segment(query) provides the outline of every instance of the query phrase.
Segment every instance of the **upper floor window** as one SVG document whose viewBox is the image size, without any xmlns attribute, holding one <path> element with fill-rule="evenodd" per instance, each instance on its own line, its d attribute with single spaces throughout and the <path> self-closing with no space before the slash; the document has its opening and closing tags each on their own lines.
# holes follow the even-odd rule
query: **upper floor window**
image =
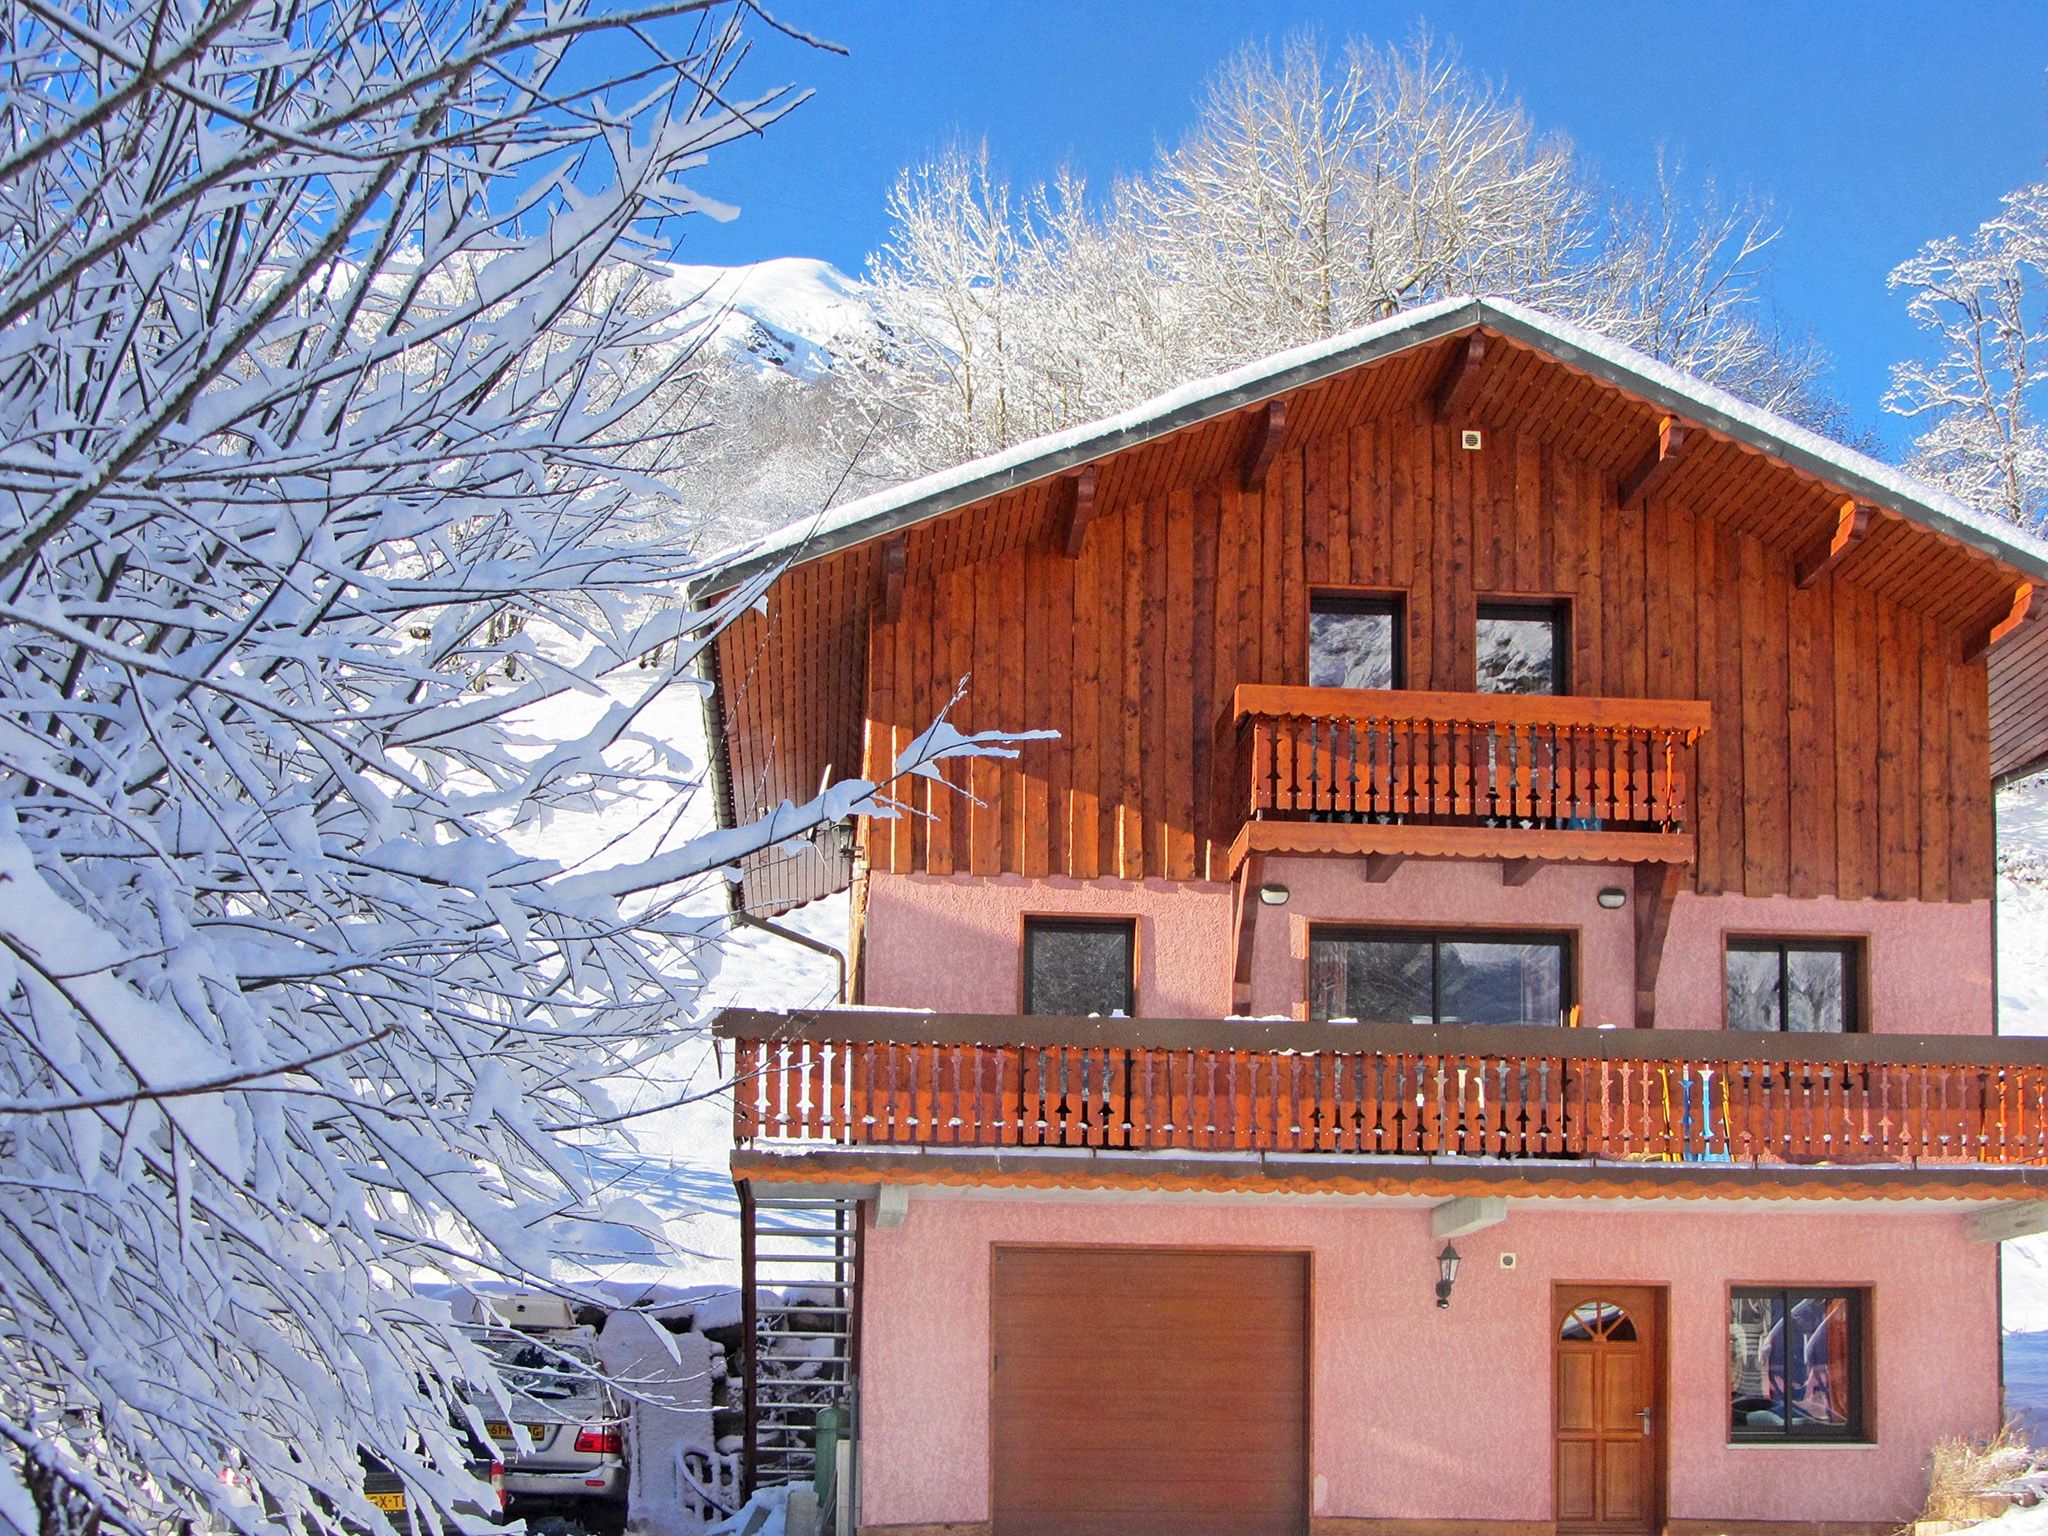
<svg viewBox="0 0 2048 1536">
<path fill-rule="evenodd" d="M 1566 604 L 1554 601 L 1491 600 L 1478 604 L 1476 656 L 1479 692 L 1527 694 L 1565 694 L 1570 691 L 1568 672 L 1569 636 Z"/>
<path fill-rule="evenodd" d="M 1731 1438 L 1738 1441 L 1856 1440 L 1865 1432 L 1863 1346 L 1866 1296 L 1858 1290 L 1798 1288 L 1737 1288 L 1731 1293 L 1729 1318 Z"/>
<path fill-rule="evenodd" d="M 1135 921 L 1125 920 L 1026 918 L 1024 937 L 1023 1012 L 1028 1015 L 1130 1015 L 1134 1013 Z"/>
<path fill-rule="evenodd" d="M 1308 682 L 1310 686 L 1381 690 L 1405 687 L 1404 610 L 1399 597 L 1336 595 L 1315 595 L 1310 598 Z"/>
<path fill-rule="evenodd" d="M 1764 937 L 1729 939 L 1726 957 L 1726 1023 L 1734 1030 L 1840 1033 L 1856 1029 L 1859 1018 L 1859 944 L 1851 941 Z"/>
<path fill-rule="evenodd" d="M 1573 1002 L 1570 935 L 1514 932 L 1313 929 L 1310 936 L 1310 1011 L 1312 1018 L 1390 1022 L 1557 1025 Z"/>
</svg>

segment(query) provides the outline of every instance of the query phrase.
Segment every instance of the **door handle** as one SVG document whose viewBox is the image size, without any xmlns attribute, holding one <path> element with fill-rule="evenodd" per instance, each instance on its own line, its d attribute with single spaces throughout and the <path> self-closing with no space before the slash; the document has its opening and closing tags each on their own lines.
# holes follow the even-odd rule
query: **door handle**
<svg viewBox="0 0 2048 1536">
<path fill-rule="evenodd" d="M 1637 1415 L 1641 1422 L 1643 1435 L 1647 1437 L 1653 1433 L 1652 1421 L 1653 1417 L 1653 1409 L 1649 1406 L 1645 1406 L 1637 1410 Z"/>
</svg>

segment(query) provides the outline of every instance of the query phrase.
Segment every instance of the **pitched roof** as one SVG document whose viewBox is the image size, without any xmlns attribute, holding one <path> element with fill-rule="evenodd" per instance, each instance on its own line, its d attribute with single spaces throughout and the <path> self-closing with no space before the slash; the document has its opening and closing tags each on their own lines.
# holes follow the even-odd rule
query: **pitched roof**
<svg viewBox="0 0 2048 1536">
<path fill-rule="evenodd" d="M 1885 506 L 2014 567 L 2030 579 L 2048 581 L 2048 542 L 1968 506 L 1910 474 L 1824 437 L 1623 344 L 1501 298 L 1454 298 L 1419 307 L 1326 340 L 1281 352 L 1226 373 L 1196 381 L 1100 420 L 1044 436 L 813 515 L 732 551 L 696 588 L 715 591 L 784 564 L 800 564 L 878 538 L 1156 438 L 1474 328 L 1485 328 L 1813 476 L 1856 498 Z"/>
</svg>

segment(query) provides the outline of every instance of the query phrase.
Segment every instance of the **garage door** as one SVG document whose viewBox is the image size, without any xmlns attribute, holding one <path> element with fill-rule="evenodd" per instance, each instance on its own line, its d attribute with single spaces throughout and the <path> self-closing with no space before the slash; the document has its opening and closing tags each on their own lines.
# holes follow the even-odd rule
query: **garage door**
<svg viewBox="0 0 2048 1536">
<path fill-rule="evenodd" d="M 992 1494 L 995 1536 L 1302 1536 L 1306 1531 L 1306 1257 L 1300 1254 L 1085 1248 L 999 1248 L 993 1260 Z"/>
</svg>

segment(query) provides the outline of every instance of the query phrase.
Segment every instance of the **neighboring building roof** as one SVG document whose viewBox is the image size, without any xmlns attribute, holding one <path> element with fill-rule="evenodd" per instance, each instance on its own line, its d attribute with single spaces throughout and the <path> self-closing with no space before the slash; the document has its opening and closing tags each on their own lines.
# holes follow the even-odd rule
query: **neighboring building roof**
<svg viewBox="0 0 2048 1536">
<path fill-rule="evenodd" d="M 2048 580 L 2048 542 L 1968 506 L 1909 474 L 1797 425 L 1618 342 L 1501 298 L 1455 298 L 1416 308 L 1329 339 L 1285 351 L 1224 374 L 1191 383 L 1106 418 L 1042 437 L 816 514 L 731 552 L 722 566 L 696 584 L 699 591 L 720 590 L 777 565 L 814 560 L 1212 418 L 1230 413 L 1354 368 L 1479 326 L 1547 354 L 1569 366 L 1827 482 L 1857 498 L 1885 506 L 2007 563 L 2031 579 Z"/>
</svg>

